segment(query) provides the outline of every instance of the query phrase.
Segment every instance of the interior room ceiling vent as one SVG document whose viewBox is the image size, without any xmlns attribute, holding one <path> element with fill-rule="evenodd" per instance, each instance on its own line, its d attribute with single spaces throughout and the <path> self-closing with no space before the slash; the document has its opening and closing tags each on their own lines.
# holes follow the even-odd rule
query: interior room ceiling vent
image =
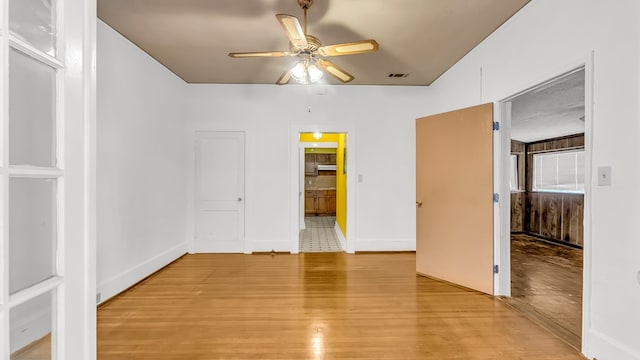
<svg viewBox="0 0 640 360">
<path fill-rule="evenodd" d="M 405 78 L 409 76 L 409 74 L 407 73 L 390 73 L 386 76 L 389 78 Z"/>
</svg>

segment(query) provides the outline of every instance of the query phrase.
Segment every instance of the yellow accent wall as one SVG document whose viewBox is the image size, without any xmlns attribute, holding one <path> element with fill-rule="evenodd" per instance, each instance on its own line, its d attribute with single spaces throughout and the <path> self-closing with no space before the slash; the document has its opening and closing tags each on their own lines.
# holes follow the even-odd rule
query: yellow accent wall
<svg viewBox="0 0 640 360">
<path fill-rule="evenodd" d="M 300 142 L 338 142 L 338 139 L 340 134 L 330 133 L 323 133 L 321 139 L 317 139 L 313 138 L 313 133 L 301 133 L 300 136 Z"/>
<path fill-rule="evenodd" d="M 344 169 L 345 151 L 347 147 L 347 136 L 343 133 L 323 133 L 321 139 L 313 139 L 313 133 L 300 133 L 300 142 L 334 142 L 338 144 L 336 151 L 336 221 L 340 228 L 345 238 L 346 238 L 346 227 L 347 221 L 346 210 L 347 174 L 344 173 Z M 319 154 L 320 147 L 315 151 Z"/>
<path fill-rule="evenodd" d="M 345 164 L 344 162 L 345 158 L 344 154 L 347 147 L 346 140 L 347 140 L 345 133 L 338 134 L 338 145 L 336 159 L 336 221 L 342 232 L 344 237 L 346 238 L 346 222 L 347 218 L 346 213 L 346 203 L 347 195 L 346 197 L 347 188 L 346 186 L 347 176 L 344 172 Z"/>
</svg>

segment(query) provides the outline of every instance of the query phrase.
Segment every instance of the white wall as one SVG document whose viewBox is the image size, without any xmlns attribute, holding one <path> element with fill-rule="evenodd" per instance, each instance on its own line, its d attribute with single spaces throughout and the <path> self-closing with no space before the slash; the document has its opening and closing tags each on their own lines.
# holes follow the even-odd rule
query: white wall
<svg viewBox="0 0 640 360">
<path fill-rule="evenodd" d="M 586 244 L 586 261 L 591 263 L 592 270 L 591 277 L 587 274 L 585 286 L 592 294 L 585 299 L 591 310 L 586 314 L 588 331 L 584 340 L 586 355 L 603 360 L 640 359 L 640 278 L 640 244 L 637 227 L 640 211 L 636 205 L 640 199 L 639 183 L 640 143 L 639 123 L 640 3 L 636 0 L 603 1 L 597 0 L 534 0 L 432 85 L 425 106 L 426 113 L 436 113 L 486 102 L 498 101 L 568 70 L 582 63 L 590 64 L 590 53 L 594 50 L 594 105 L 591 149 L 593 153 L 591 167 L 612 166 L 612 187 L 598 187 L 594 174 L 590 180 L 592 187 L 592 211 L 591 244 Z"/>
<path fill-rule="evenodd" d="M 97 290 L 102 296 L 102 301 L 123 290 L 186 252 L 185 230 L 186 178 L 186 123 L 182 108 L 185 83 L 149 56 L 102 22 L 98 20 L 97 47 L 97 231 Z"/>
<path fill-rule="evenodd" d="M 189 85 L 186 94 L 186 113 L 191 122 L 192 130 L 246 131 L 246 173 L 245 238 L 251 250 L 264 250 L 289 251 L 290 227 L 290 201 L 290 129 L 305 124 L 330 127 L 343 126 L 356 129 L 356 169 L 349 171 L 348 176 L 363 175 L 363 181 L 347 191 L 356 191 L 355 250 L 415 250 L 415 119 L 423 114 L 425 87 L 391 87 L 341 86 L 319 87 L 262 85 Z"/>
</svg>

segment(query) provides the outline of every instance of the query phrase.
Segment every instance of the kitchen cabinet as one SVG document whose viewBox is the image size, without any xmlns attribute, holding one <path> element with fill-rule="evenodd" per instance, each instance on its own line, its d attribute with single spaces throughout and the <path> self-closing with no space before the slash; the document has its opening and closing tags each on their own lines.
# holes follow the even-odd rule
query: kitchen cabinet
<svg viewBox="0 0 640 360">
<path fill-rule="evenodd" d="M 323 215 L 327 216 L 336 214 L 336 190 L 305 190 L 305 215 Z"/>
<path fill-rule="evenodd" d="M 316 176 L 318 175 L 317 164 L 316 154 L 305 154 L 305 175 L 310 176 Z"/>
<path fill-rule="evenodd" d="M 306 191 L 305 192 L 305 215 L 315 215 L 317 212 L 317 191 L 312 191 L 308 190 Z"/>
<path fill-rule="evenodd" d="M 315 154 L 316 156 L 316 160 L 317 164 L 328 165 L 335 165 L 336 163 L 336 154 Z"/>
<path fill-rule="evenodd" d="M 336 165 L 336 154 L 305 154 L 305 175 L 310 176 L 318 176 L 318 165 Z"/>
</svg>

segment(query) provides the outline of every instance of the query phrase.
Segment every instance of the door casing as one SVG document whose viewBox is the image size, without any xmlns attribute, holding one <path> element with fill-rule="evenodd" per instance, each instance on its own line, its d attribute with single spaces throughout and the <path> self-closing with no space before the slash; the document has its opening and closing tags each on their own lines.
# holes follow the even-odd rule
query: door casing
<svg viewBox="0 0 640 360">
<path fill-rule="evenodd" d="M 509 179 L 511 128 L 511 122 L 510 103 L 512 99 L 546 84 L 580 70 L 585 69 L 585 175 L 584 210 L 583 267 L 582 326 L 582 354 L 589 354 L 588 344 L 589 328 L 591 321 L 590 311 L 591 307 L 592 251 L 592 216 L 591 203 L 592 193 L 593 163 L 594 79 L 595 51 L 591 51 L 584 59 L 551 72 L 544 75 L 530 85 L 495 103 L 494 108 L 494 118 L 500 122 L 500 130 L 495 136 L 494 168 L 495 190 L 500 196 L 500 202 L 496 214 L 496 228 L 494 242 L 494 256 L 501 269 L 495 279 L 494 295 L 503 296 L 511 296 L 510 235 L 510 198 Z"/>
<path fill-rule="evenodd" d="M 348 124 L 320 124 L 303 124 L 291 126 L 289 137 L 289 152 L 290 156 L 289 161 L 290 174 L 289 178 L 290 198 L 290 233 L 289 246 L 291 254 L 296 254 L 299 252 L 300 218 L 300 206 L 299 194 L 302 190 L 300 184 L 300 173 L 303 169 L 300 168 L 300 146 L 299 133 L 345 133 L 347 137 L 347 143 L 348 152 L 346 168 L 347 172 L 347 227 L 346 242 L 347 246 L 345 250 L 348 253 L 355 253 L 357 247 L 356 240 L 356 220 L 355 222 L 356 200 L 357 148 L 355 126 Z"/>
</svg>

